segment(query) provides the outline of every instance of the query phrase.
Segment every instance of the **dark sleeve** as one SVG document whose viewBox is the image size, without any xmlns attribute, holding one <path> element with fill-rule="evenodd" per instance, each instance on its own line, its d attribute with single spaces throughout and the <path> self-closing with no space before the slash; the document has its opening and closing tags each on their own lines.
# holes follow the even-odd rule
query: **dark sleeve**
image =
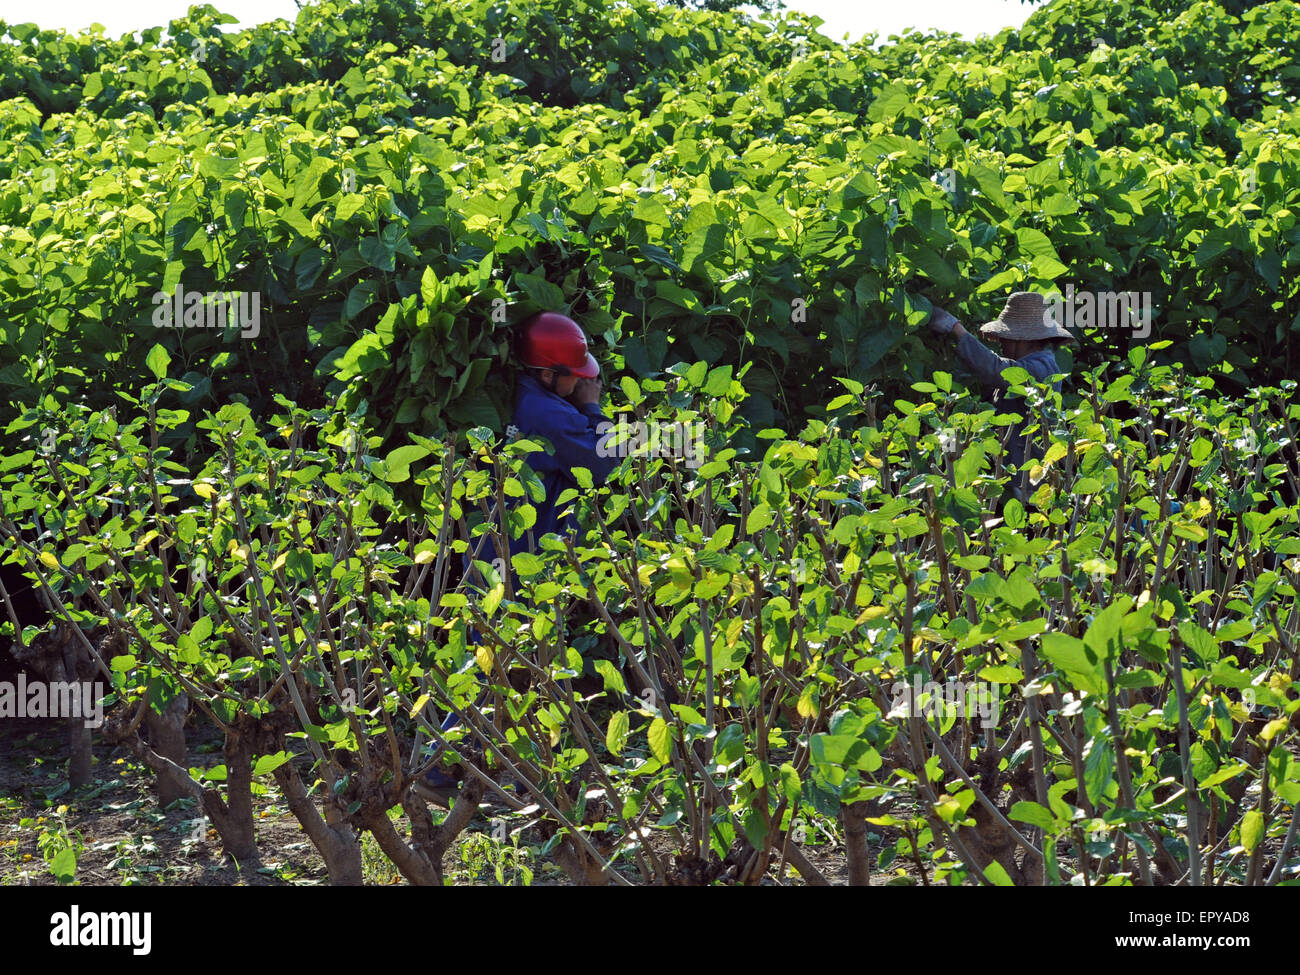
<svg viewBox="0 0 1300 975">
<path fill-rule="evenodd" d="M 958 341 L 957 352 L 977 376 L 981 383 L 995 389 L 1005 389 L 1008 385 L 1001 375 L 1002 371 L 1013 366 L 1025 369 L 1035 380 L 1044 381 L 1060 371 L 1051 353 L 1041 350 L 1016 361 L 997 355 L 967 332 Z"/>
<path fill-rule="evenodd" d="M 993 389 L 1005 389 L 1008 385 L 1001 375 L 1002 371 L 1018 364 L 1013 360 L 1002 357 L 993 352 L 967 331 L 958 340 L 957 350 L 960 357 L 975 374 L 981 383 Z"/>
</svg>

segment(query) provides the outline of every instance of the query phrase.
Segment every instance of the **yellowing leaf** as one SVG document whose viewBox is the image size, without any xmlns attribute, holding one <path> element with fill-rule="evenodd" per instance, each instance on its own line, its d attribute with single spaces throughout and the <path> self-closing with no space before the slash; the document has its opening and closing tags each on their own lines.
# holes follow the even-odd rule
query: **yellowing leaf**
<svg viewBox="0 0 1300 975">
<path fill-rule="evenodd" d="M 476 648 L 475 653 L 475 659 L 480 669 L 485 673 L 490 673 L 493 666 L 494 656 L 492 650 L 483 644 L 479 644 Z"/>
<path fill-rule="evenodd" d="M 1247 853 L 1253 853 L 1263 836 L 1264 830 L 1263 816 L 1259 810 L 1253 809 L 1244 815 L 1241 825 L 1241 842 Z"/>
<path fill-rule="evenodd" d="M 210 500 L 215 496 L 216 492 L 212 485 L 204 482 L 194 482 L 193 487 L 195 493 L 205 500 Z"/>
<path fill-rule="evenodd" d="M 950 796 L 944 796 L 932 806 L 937 815 L 938 814 L 943 821 L 950 824 L 954 822 L 961 812 L 961 805 L 958 800 Z"/>
<path fill-rule="evenodd" d="M 630 719 L 628 713 L 624 711 L 617 711 L 610 717 L 606 738 L 606 746 L 614 756 L 620 755 L 629 732 Z"/>
<path fill-rule="evenodd" d="M 426 693 L 420 696 L 413 705 L 410 712 L 410 717 L 415 718 L 430 699 L 430 695 Z"/>
<path fill-rule="evenodd" d="M 648 728 L 647 737 L 651 751 L 655 758 L 663 763 L 669 762 L 672 738 L 670 729 L 662 717 L 655 717 Z"/>
<path fill-rule="evenodd" d="M 800 716 L 806 718 L 816 717 L 819 712 L 819 689 L 815 684 L 809 683 L 803 690 L 797 704 L 797 711 Z"/>
<path fill-rule="evenodd" d="M 859 625 L 863 623 L 878 619 L 887 615 L 889 611 L 887 607 L 877 605 L 866 607 L 858 616 L 855 620 L 855 625 Z"/>
<path fill-rule="evenodd" d="M 1049 467 L 1056 461 L 1065 456 L 1067 452 L 1067 448 L 1064 442 L 1058 441 L 1051 444 L 1046 451 L 1041 463 L 1044 468 Z"/>
<path fill-rule="evenodd" d="M 52 554 L 48 552 L 41 552 L 39 556 L 40 561 L 46 566 L 51 569 L 59 569 L 59 564 L 57 558 Z"/>
<path fill-rule="evenodd" d="M 143 554 L 147 545 L 159 536 L 158 530 L 151 530 L 137 542 L 133 550 L 135 554 Z"/>
<path fill-rule="evenodd" d="M 1269 742 L 1274 737 L 1288 727 L 1289 719 L 1285 717 L 1280 717 L 1272 720 L 1267 723 L 1260 733 L 1260 738 L 1265 742 Z"/>
</svg>

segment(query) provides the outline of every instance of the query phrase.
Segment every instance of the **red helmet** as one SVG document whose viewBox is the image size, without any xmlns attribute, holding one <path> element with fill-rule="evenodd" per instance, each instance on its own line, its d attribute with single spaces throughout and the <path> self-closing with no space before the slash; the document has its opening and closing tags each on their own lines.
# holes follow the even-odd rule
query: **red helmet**
<svg viewBox="0 0 1300 975">
<path fill-rule="evenodd" d="M 534 315 L 524 323 L 520 345 L 520 357 L 525 366 L 551 369 L 561 374 L 570 374 L 590 378 L 600 375 L 599 365 L 589 353 L 586 337 L 580 326 L 567 316 L 552 312 L 545 312 Z"/>
</svg>

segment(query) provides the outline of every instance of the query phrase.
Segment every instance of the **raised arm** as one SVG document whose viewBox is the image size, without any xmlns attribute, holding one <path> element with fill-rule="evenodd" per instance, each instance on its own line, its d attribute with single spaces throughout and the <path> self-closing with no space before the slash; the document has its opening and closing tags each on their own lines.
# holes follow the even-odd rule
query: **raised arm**
<svg viewBox="0 0 1300 975">
<path fill-rule="evenodd" d="M 1018 364 L 1015 360 L 1003 357 L 994 352 L 959 325 L 954 330 L 954 335 L 960 330 L 957 347 L 958 354 L 975 374 L 981 383 L 993 389 L 1005 389 L 1008 385 L 1001 375 L 1002 371 Z"/>
</svg>

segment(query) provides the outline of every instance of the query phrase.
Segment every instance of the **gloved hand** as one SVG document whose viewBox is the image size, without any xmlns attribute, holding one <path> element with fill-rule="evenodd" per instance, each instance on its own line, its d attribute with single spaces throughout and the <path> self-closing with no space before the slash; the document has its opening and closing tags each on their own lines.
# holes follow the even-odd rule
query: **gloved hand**
<svg viewBox="0 0 1300 975">
<path fill-rule="evenodd" d="M 579 378 L 569 399 L 574 406 L 589 403 L 598 404 L 602 391 L 602 382 L 598 376 L 593 378 Z"/>
<path fill-rule="evenodd" d="M 933 309 L 929 323 L 930 330 L 938 334 L 950 334 L 958 321 L 955 317 L 943 309 L 937 307 Z"/>
</svg>

